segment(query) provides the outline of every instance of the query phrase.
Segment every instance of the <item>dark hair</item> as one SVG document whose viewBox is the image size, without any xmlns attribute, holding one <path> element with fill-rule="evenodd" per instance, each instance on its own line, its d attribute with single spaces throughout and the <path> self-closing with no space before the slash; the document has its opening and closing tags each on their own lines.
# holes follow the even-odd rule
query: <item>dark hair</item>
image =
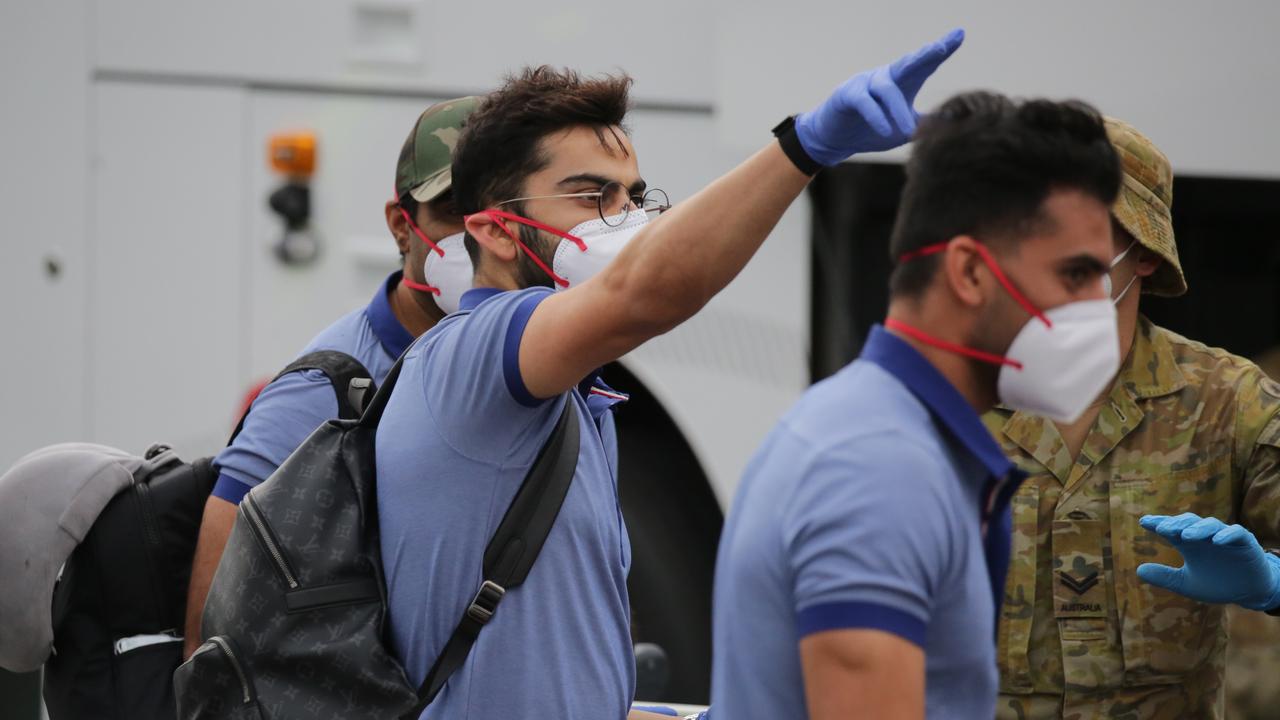
<svg viewBox="0 0 1280 720">
<path fill-rule="evenodd" d="M 460 214 L 457 208 L 452 188 L 449 188 L 433 199 L 425 203 L 433 216 L 456 217 Z M 418 208 L 423 204 L 414 199 L 407 191 L 396 201 L 417 223 L 417 216 Z"/>
<path fill-rule="evenodd" d="M 1118 194 L 1121 178 L 1118 156 L 1109 141 L 1101 115 L 1092 106 L 1080 101 L 1055 102 L 1041 99 L 1017 102 L 997 93 L 977 91 L 960 94 L 946 101 L 934 114 L 922 118 L 914 138 L 914 148 L 906 169 L 907 177 L 890 243 L 890 251 L 896 266 L 890 277 L 891 296 L 919 296 L 931 282 L 938 264 L 937 256 L 923 256 L 902 264 L 898 259 L 908 253 L 967 233 L 985 241 L 1005 242 L 1018 240 L 1044 227 L 1043 203 L 1053 190 L 1077 189 L 1110 206 Z"/>
<path fill-rule="evenodd" d="M 605 135 L 612 127 L 621 127 L 628 110 L 631 78 L 625 75 L 582 78 L 576 71 L 540 66 L 507 77 L 501 87 L 489 94 L 469 116 L 453 156 L 452 185 L 459 210 L 464 214 L 474 213 L 520 194 L 528 177 L 545 167 L 550 160 L 542 153 L 540 142 L 549 135 L 576 126 L 593 127 L 605 148 L 609 146 Z M 478 263 L 478 248 L 473 238 L 467 234 L 465 242 L 473 263 Z"/>
</svg>

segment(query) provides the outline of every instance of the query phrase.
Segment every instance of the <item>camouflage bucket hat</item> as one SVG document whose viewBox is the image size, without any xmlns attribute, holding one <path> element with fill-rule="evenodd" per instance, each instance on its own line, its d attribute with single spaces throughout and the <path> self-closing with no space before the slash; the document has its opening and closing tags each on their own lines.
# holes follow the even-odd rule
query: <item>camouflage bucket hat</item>
<svg viewBox="0 0 1280 720">
<path fill-rule="evenodd" d="M 1127 123 L 1108 117 L 1105 121 L 1107 133 L 1120 158 L 1123 174 L 1121 190 L 1112 211 L 1116 221 L 1143 246 L 1159 255 L 1164 261 L 1144 284 L 1144 291 L 1161 296 L 1177 296 L 1186 293 L 1187 284 L 1179 261 L 1171 217 L 1173 176 L 1169 160 L 1149 139 Z"/>
<path fill-rule="evenodd" d="M 395 183 L 396 198 L 401 198 L 407 193 L 416 201 L 429 203 L 451 187 L 451 164 L 452 156 L 466 118 L 478 105 L 480 97 L 468 96 L 438 103 L 425 110 L 416 121 L 402 148 L 398 162 Z"/>
</svg>

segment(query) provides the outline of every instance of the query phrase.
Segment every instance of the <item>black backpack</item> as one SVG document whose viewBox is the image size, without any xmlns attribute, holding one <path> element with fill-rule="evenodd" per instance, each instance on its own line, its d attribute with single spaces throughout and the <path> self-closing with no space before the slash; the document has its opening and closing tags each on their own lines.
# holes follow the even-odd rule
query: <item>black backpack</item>
<svg viewBox="0 0 1280 720">
<path fill-rule="evenodd" d="M 273 720 L 328 718 L 417 718 L 467 656 L 479 633 L 495 612 L 505 592 L 523 583 L 557 516 L 576 469 L 580 433 L 572 399 L 567 397 L 556 427 L 538 455 L 485 551 L 483 566 L 484 581 L 421 687 L 409 683 L 387 640 L 387 603 L 379 543 L 375 472 L 375 433 L 401 367 L 397 362 L 359 421 L 330 421 L 315 431 L 269 479 L 245 496 L 206 602 L 202 633 L 208 640 L 174 675 L 180 718 Z"/>
<path fill-rule="evenodd" d="M 157 720 L 174 718 L 177 711 L 171 676 L 182 661 L 182 636 L 191 566 L 205 505 L 216 479 L 211 457 L 184 464 L 167 446 L 157 445 L 147 451 L 145 471 L 135 474 L 133 484 L 110 500 L 67 562 L 53 595 L 54 652 L 44 667 L 44 696 L 50 720 Z M 364 392 L 373 386 L 367 370 L 353 357 L 336 351 L 321 351 L 301 357 L 276 376 L 312 368 L 324 372 L 334 386 L 341 418 L 358 418 Z M 244 425 L 243 417 L 232 440 Z"/>
</svg>

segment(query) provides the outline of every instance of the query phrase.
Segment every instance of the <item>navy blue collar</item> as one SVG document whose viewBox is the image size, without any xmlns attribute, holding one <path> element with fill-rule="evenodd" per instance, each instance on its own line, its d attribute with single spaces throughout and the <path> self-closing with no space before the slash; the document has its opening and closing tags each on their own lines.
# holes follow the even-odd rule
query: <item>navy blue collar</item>
<svg viewBox="0 0 1280 720">
<path fill-rule="evenodd" d="M 500 289 L 489 287 L 479 287 L 464 292 L 459 301 L 459 310 L 466 311 L 474 310 L 477 306 L 486 300 L 504 292 Z"/>
<path fill-rule="evenodd" d="M 395 316 L 390 304 L 390 294 L 398 285 L 402 276 L 402 271 L 397 271 L 390 275 L 386 281 L 378 290 L 366 309 L 366 316 L 375 335 L 385 351 L 392 358 L 399 358 L 413 341 L 413 337 Z"/>
<path fill-rule="evenodd" d="M 890 373 L 905 386 L 930 410 L 932 415 L 996 478 L 1005 478 L 1016 467 L 1005 455 L 978 415 L 954 386 L 922 355 L 906 342 L 890 333 L 879 325 L 874 325 L 863 348 L 860 358 L 874 363 Z"/>
</svg>

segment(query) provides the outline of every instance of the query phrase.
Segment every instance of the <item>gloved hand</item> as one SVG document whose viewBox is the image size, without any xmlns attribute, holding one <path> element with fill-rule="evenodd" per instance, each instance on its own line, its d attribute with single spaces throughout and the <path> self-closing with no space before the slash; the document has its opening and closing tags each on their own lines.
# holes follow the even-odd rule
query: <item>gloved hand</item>
<svg viewBox="0 0 1280 720">
<path fill-rule="evenodd" d="M 1150 514 L 1139 519 L 1142 527 L 1157 534 L 1178 550 L 1185 560 L 1183 567 L 1176 568 L 1146 562 L 1138 567 L 1137 574 L 1143 581 L 1172 591 L 1198 601 L 1210 603 L 1234 603 L 1253 610 L 1269 610 L 1280 605 L 1280 557 L 1265 552 L 1251 532 L 1239 525 L 1227 525 L 1215 518 L 1202 518 L 1192 512 L 1173 517 Z"/>
<path fill-rule="evenodd" d="M 930 43 L 888 65 L 855 75 L 838 88 L 829 98 L 814 110 L 797 117 L 795 127 L 801 146 L 813 160 L 823 165 L 834 165 L 857 153 L 888 150 L 908 142 L 914 133 L 919 115 L 912 106 L 925 80 L 958 49 L 964 38 L 963 29 L 956 29 L 937 42 Z"/>
</svg>

